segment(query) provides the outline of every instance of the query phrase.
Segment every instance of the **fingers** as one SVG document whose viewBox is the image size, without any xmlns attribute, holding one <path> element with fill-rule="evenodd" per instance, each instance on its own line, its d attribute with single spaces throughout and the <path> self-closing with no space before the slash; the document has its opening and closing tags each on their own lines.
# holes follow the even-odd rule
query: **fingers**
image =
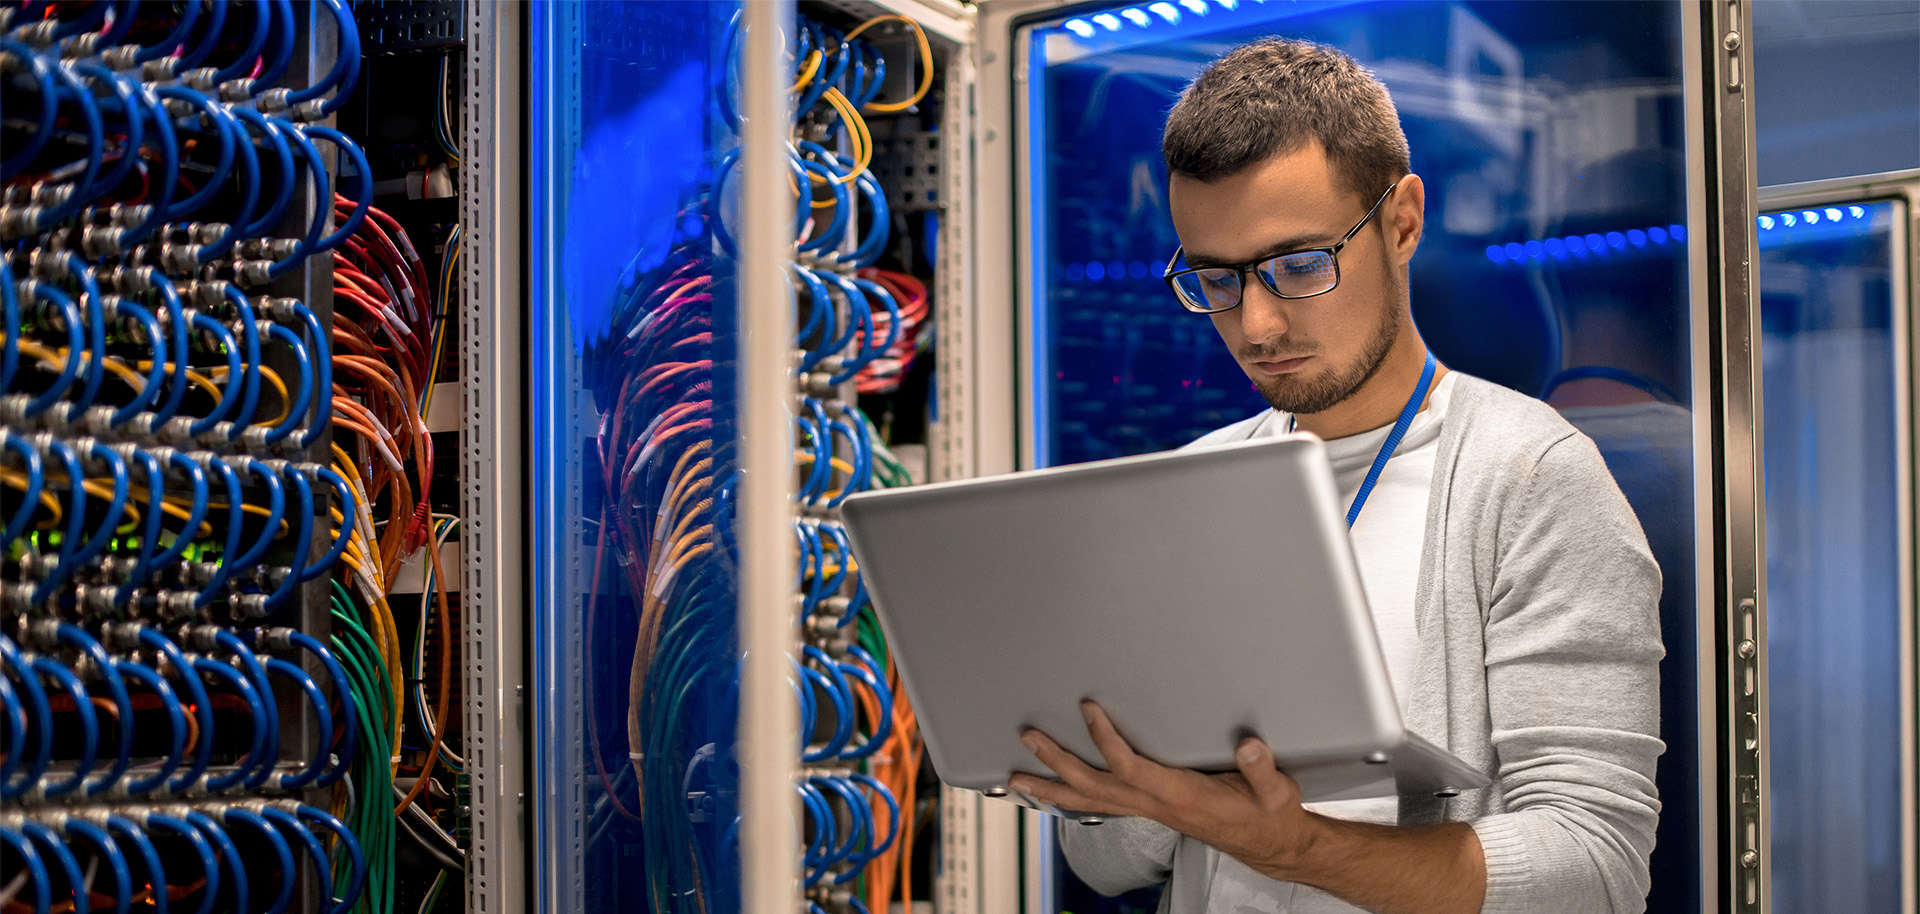
<svg viewBox="0 0 1920 914">
<path fill-rule="evenodd" d="M 1140 758 L 1113 725 L 1110 719 L 1099 705 L 1091 701 L 1082 701 L 1081 708 L 1091 737 L 1106 763 L 1107 769 L 1131 780 L 1133 775 L 1132 769 Z"/>
<path fill-rule="evenodd" d="M 1023 744 L 1041 763 L 1062 777 L 1060 782 L 1017 773 L 1010 781 L 1009 787 L 1042 803 L 1065 809 L 1116 815 L 1130 815 L 1134 813 L 1117 805 L 1112 797 L 1116 783 L 1113 775 L 1093 768 L 1037 730 L 1029 730 L 1021 736 Z"/>
<path fill-rule="evenodd" d="M 1273 808 L 1286 804 L 1297 794 L 1297 787 L 1290 777 L 1279 771 L 1270 750 L 1263 741 L 1251 738 L 1242 741 L 1235 754 L 1235 761 L 1241 776 L 1262 806 Z"/>
<path fill-rule="evenodd" d="M 1068 781 L 1083 781 L 1101 774 L 1072 753 L 1067 751 L 1038 730 L 1028 730 L 1021 737 L 1022 744 L 1049 769 Z"/>
</svg>

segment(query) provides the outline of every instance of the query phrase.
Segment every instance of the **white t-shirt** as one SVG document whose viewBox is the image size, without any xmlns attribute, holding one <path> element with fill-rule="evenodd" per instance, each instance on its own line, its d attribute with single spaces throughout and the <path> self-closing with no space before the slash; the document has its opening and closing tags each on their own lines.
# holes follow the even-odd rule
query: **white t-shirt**
<svg viewBox="0 0 1920 914">
<path fill-rule="evenodd" d="M 1418 644 L 1414 599 L 1424 541 L 1430 489 L 1438 451 L 1438 443 L 1455 375 L 1450 372 L 1435 384 L 1426 408 L 1417 414 L 1393 456 L 1386 465 L 1351 531 L 1356 558 L 1392 683 L 1403 714 L 1408 712 Z M 1235 887 L 1249 891 L 1249 898 L 1211 898 L 1209 909 L 1257 914 L 1359 914 L 1362 910 L 1312 887 L 1273 881 L 1225 854 L 1219 856 L 1220 867 L 1244 869 L 1239 878 L 1213 880 L 1215 892 Z M 1343 503 L 1350 505 L 1391 429 L 1391 425 L 1326 443 Z M 1398 799 L 1386 798 L 1307 804 L 1308 809 L 1334 818 L 1388 824 L 1398 822 Z M 1269 412 L 1250 438 L 1283 434 L 1291 423 L 1288 415 Z"/>
</svg>

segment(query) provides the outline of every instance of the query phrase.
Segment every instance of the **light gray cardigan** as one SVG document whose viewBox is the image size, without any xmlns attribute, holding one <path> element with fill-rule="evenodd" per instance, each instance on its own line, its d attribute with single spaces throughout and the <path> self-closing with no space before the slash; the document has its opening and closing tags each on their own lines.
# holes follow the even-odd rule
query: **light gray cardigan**
<svg viewBox="0 0 1920 914">
<path fill-rule="evenodd" d="M 1653 779 L 1663 744 L 1658 738 L 1659 573 L 1641 529 L 1592 442 L 1543 403 L 1464 374 L 1456 381 L 1439 444 L 1415 600 L 1420 643 L 1408 727 L 1488 774 L 1494 784 L 1452 799 L 1402 798 L 1402 825 L 1467 821 L 1478 834 L 1487 861 L 1486 913 L 1633 914 L 1644 910 L 1659 802 Z M 1203 914 L 1215 879 L 1234 878 L 1213 849 L 1146 819 L 1119 819 L 1094 828 L 1063 821 L 1058 834 L 1072 868 L 1094 889 L 1110 894 L 1169 880 L 1161 914 Z M 1285 431 L 1279 415 L 1270 411 L 1204 437 L 1197 445 L 1264 437 Z"/>
</svg>

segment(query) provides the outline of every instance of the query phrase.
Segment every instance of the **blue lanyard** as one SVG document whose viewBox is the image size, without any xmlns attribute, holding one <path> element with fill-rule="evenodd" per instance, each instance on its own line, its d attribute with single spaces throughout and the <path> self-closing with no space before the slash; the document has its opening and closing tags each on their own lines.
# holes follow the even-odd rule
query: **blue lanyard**
<svg viewBox="0 0 1920 914">
<path fill-rule="evenodd" d="M 1429 390 L 1437 367 L 1437 362 L 1430 350 L 1426 356 L 1423 372 L 1416 389 L 1401 411 L 1393 427 L 1373 462 L 1347 513 L 1347 522 L 1350 529 L 1354 524 L 1384 468 L 1397 449 L 1398 445 L 1409 428 Z M 1290 417 L 1290 430 L 1294 423 Z"/>
</svg>

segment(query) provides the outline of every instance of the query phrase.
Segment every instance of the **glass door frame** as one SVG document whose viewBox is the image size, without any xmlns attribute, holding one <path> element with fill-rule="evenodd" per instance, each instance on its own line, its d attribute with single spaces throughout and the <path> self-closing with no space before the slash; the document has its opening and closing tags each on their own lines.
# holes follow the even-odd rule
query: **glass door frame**
<svg viewBox="0 0 1920 914">
<path fill-rule="evenodd" d="M 1916 491 L 1920 491 L 1915 458 L 1916 426 L 1920 421 L 1920 381 L 1914 369 L 1914 355 L 1920 351 L 1920 325 L 1913 312 L 1920 299 L 1920 203 L 1920 168 L 1882 174 L 1772 186 L 1758 189 L 1759 211 L 1890 201 L 1901 203 L 1905 212 L 1891 227 L 1893 294 L 1892 306 L 1896 425 L 1895 429 L 1898 591 L 1902 599 L 1898 634 L 1900 688 L 1900 776 L 1902 911 L 1911 914 L 1920 909 L 1920 817 L 1920 706 L 1916 667 L 1920 584 L 1916 584 Z"/>
<path fill-rule="evenodd" d="M 1759 380 L 1755 162 L 1748 11 L 1743 0 L 1675 0 L 1683 5 L 1683 69 L 1689 224 L 1703 227 L 1687 239 L 1693 319 L 1696 529 L 1698 580 L 1702 911 L 1760 914 L 1768 910 L 1766 791 L 1764 545 Z M 1032 404 L 1036 388 L 1031 216 L 1034 188 L 1023 130 L 1030 76 L 1019 30 L 1036 19 L 1057 17 L 1064 9 L 1114 5 L 1039 0 L 980 0 L 976 58 L 976 226 L 1008 226 L 1000 238 L 976 233 L 975 355 L 982 365 L 1012 365 L 1012 371 L 981 371 L 972 401 L 983 473 L 1033 467 L 1038 427 Z M 1052 888 L 1044 873 L 1051 837 L 1038 816 L 1023 813 L 1020 848 L 1024 898 L 1018 906 L 983 904 L 968 907 L 984 914 L 1045 914 Z"/>
</svg>

